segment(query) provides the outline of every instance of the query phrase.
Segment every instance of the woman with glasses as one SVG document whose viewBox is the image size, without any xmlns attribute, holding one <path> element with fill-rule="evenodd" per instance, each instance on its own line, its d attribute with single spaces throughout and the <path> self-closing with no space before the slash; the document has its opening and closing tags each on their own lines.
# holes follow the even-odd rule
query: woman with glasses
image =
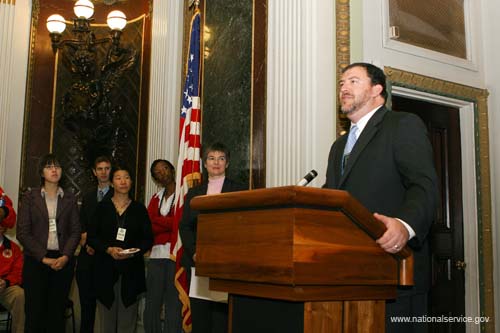
<svg viewBox="0 0 500 333">
<path fill-rule="evenodd" d="M 60 162 L 54 154 L 47 154 L 41 158 L 38 170 L 41 180 L 41 187 L 28 190 L 23 196 L 18 216 L 17 237 L 24 249 L 23 285 L 25 292 L 25 332 L 65 332 L 65 320 L 64 315 L 74 271 L 74 261 L 73 256 L 80 239 L 80 227 L 77 203 L 75 196 L 71 192 L 63 190 L 60 185 L 62 170 Z"/>
<path fill-rule="evenodd" d="M 207 195 L 238 191 L 247 190 L 247 186 L 237 183 L 225 177 L 225 172 L 229 165 L 230 153 L 227 147 L 221 143 L 215 143 L 203 149 L 203 162 L 208 174 L 208 180 L 202 184 L 189 190 L 185 201 L 182 220 L 179 227 L 179 230 L 184 248 L 184 252 L 180 262 L 186 270 L 190 281 L 191 268 L 195 267 L 196 259 L 196 249 L 197 221 L 198 211 L 192 210 L 190 206 L 190 202 L 194 197 L 202 195 Z M 192 297 L 190 299 L 192 319 L 192 333 L 209 332 L 214 333 L 227 332 L 228 307 L 227 303 L 215 302 Z"/>
<path fill-rule="evenodd" d="M 139 296 L 146 291 L 144 260 L 143 256 L 145 252 L 149 251 L 153 243 L 153 237 L 150 220 L 145 205 L 131 198 L 132 179 L 128 169 L 117 165 L 112 168 L 110 177 L 114 190 L 113 195 L 110 200 L 103 200 L 98 205 L 94 217 L 88 228 L 88 243 L 95 251 L 95 286 L 100 327 L 100 332 L 107 332 L 134 333 L 136 327 Z"/>
</svg>

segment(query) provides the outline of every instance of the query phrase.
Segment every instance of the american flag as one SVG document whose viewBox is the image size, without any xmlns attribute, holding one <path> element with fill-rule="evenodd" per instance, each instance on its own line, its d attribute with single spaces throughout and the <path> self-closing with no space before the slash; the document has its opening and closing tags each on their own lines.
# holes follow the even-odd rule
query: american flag
<svg viewBox="0 0 500 333">
<path fill-rule="evenodd" d="M 186 77 L 183 92 L 183 100 L 180 118 L 179 158 L 177 164 L 175 202 L 175 208 L 174 213 L 175 221 L 174 230 L 177 230 L 177 238 L 173 240 L 172 253 L 172 258 L 175 258 L 177 268 L 175 284 L 179 292 L 179 297 L 182 303 L 183 328 L 185 332 L 191 332 L 192 328 L 187 279 L 187 275 L 184 269 L 180 264 L 183 251 L 182 242 L 178 231 L 178 227 L 181 220 L 185 196 L 190 188 L 201 181 L 200 164 L 200 125 L 201 117 L 199 91 L 200 77 L 200 23 L 201 19 L 199 10 L 196 9 L 191 20 L 191 25 L 189 49 L 188 57 L 186 63 Z"/>
</svg>

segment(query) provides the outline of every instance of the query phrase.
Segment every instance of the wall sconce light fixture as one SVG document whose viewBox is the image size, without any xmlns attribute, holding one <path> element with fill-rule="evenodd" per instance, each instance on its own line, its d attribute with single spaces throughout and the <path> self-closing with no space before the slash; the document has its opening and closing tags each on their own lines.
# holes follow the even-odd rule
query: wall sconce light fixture
<svg viewBox="0 0 500 333">
<path fill-rule="evenodd" d="M 74 6 L 74 12 L 76 16 L 73 20 L 73 33 L 77 39 L 70 39 L 62 40 L 62 34 L 66 27 L 66 21 L 61 15 L 57 14 L 51 15 L 47 20 L 47 28 L 50 34 L 52 46 L 54 52 L 68 44 L 74 47 L 89 47 L 95 44 L 104 43 L 111 41 L 114 47 L 118 47 L 122 30 L 127 25 L 126 17 L 123 12 L 116 10 L 110 12 L 107 17 L 107 23 L 111 31 L 111 37 L 96 39 L 94 34 L 90 29 L 90 25 L 93 20 L 94 6 L 90 0 L 77 0 Z"/>
</svg>

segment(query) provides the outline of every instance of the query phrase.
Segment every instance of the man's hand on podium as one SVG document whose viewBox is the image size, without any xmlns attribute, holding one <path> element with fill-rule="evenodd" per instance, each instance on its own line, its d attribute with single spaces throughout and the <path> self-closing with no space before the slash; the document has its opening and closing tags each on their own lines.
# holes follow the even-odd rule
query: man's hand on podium
<svg viewBox="0 0 500 333">
<path fill-rule="evenodd" d="M 374 217 L 385 225 L 387 229 L 383 235 L 376 241 L 380 246 L 384 250 L 389 253 L 397 253 L 405 246 L 409 239 L 409 233 L 408 231 L 401 221 L 395 218 L 376 213 L 374 213 Z"/>
</svg>

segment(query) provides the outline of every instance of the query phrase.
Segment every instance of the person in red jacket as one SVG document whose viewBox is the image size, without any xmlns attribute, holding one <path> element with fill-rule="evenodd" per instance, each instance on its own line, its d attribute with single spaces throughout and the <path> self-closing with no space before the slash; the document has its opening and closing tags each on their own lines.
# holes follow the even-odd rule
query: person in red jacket
<svg viewBox="0 0 500 333">
<path fill-rule="evenodd" d="M 174 205 L 175 199 L 175 170 L 172 164 L 166 160 L 158 159 L 153 162 L 150 169 L 153 180 L 161 187 L 160 191 L 153 195 L 148 206 L 148 212 L 154 236 L 154 243 L 147 266 L 146 295 L 146 301 L 144 313 L 144 327 L 146 333 L 176 332 L 182 332 L 182 319 L 181 314 L 182 306 L 178 297 L 178 292 L 174 284 L 176 268 L 175 260 L 171 259 L 170 254 Z M 165 324 L 162 330 L 161 318 L 162 304 L 165 309 Z"/>
<path fill-rule="evenodd" d="M 0 207 L 3 209 L 0 209 L 0 223 L 6 228 L 12 228 L 14 225 L 16 221 L 16 214 L 13 208 L 12 204 L 12 200 L 7 196 L 2 187 L 0 187 Z"/>
<path fill-rule="evenodd" d="M 0 304 L 6 308 L 11 314 L 13 319 L 12 330 L 13 333 L 24 332 L 24 291 L 20 286 L 22 282 L 23 256 L 21 249 L 18 245 L 5 236 L 6 229 L 14 227 L 16 219 L 16 214 L 12 206 L 12 200 L 6 195 L 0 186 Z"/>
</svg>

